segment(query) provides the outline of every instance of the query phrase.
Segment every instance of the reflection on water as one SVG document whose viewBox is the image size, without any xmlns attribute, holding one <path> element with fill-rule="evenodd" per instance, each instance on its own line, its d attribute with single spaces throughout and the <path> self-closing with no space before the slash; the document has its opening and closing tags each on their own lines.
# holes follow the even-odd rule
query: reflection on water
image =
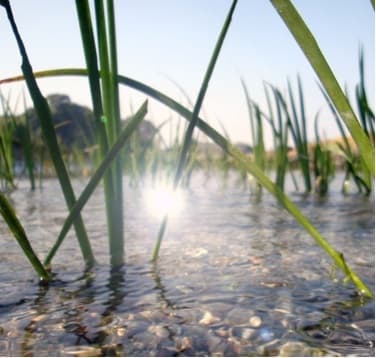
<svg viewBox="0 0 376 358">
<path fill-rule="evenodd" d="M 73 234 L 69 234 L 54 262 L 55 281 L 47 288 L 39 287 L 35 276 L 4 225 L 0 223 L 0 355 L 105 355 L 120 356 L 285 355 L 351 355 L 374 356 L 374 302 L 357 296 L 351 285 L 344 286 L 328 259 L 314 243 L 268 194 L 263 193 L 261 201 L 253 200 L 248 191 L 229 180 L 228 185 L 197 176 L 186 197 L 185 207 L 180 216 L 170 220 L 166 236 L 162 244 L 160 260 L 157 265 L 152 265 L 149 260 L 159 223 L 145 208 L 141 189 L 125 188 L 125 232 L 127 264 L 115 270 L 108 263 L 103 193 L 99 189 L 83 213 L 98 265 L 88 272 L 84 272 L 79 249 Z M 335 248 L 341 251 L 366 284 L 374 289 L 374 199 L 357 196 L 343 197 L 333 186 L 333 192 L 323 199 L 312 196 L 292 196 L 295 201 Z M 30 194 L 26 183 L 20 183 L 20 189 L 12 194 L 12 200 L 37 252 L 43 257 L 56 238 L 66 215 L 65 205 L 55 180 L 45 181 L 44 189 Z M 82 190 L 84 183 L 76 181 L 76 191 Z"/>
</svg>

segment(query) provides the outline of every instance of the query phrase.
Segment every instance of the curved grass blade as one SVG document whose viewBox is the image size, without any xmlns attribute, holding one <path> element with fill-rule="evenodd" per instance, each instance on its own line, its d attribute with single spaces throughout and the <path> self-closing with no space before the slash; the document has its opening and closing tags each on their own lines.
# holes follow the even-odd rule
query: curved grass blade
<svg viewBox="0 0 376 358">
<path fill-rule="evenodd" d="M 101 163 L 82 192 L 76 203 L 72 208 L 66 220 L 52 249 L 51 249 L 44 262 L 45 266 L 50 265 L 51 261 L 64 239 L 76 217 L 78 216 L 87 202 L 108 168 L 110 167 L 113 161 L 117 156 L 124 145 L 133 132 L 147 113 L 147 100 L 144 103 L 122 131 L 119 135 L 115 143 L 110 149 Z"/>
<path fill-rule="evenodd" d="M 31 264 L 35 271 L 42 281 L 48 282 L 51 278 L 49 274 L 46 270 L 33 250 L 30 243 L 27 238 L 26 234 L 22 225 L 16 215 L 11 205 L 2 192 L 0 192 L 0 213 L 6 222 L 10 230 L 20 246 L 23 251 L 25 255 L 29 260 Z"/>
<path fill-rule="evenodd" d="M 28 88 L 36 111 L 39 118 L 43 134 L 50 153 L 50 157 L 53 162 L 68 208 L 71 208 L 75 202 L 75 195 L 70 181 L 69 176 L 63 161 L 58 144 L 51 113 L 47 101 L 43 96 L 34 77 L 31 65 L 28 58 L 27 53 L 13 16 L 9 1 L 5 0 L 0 4 L 5 7 L 10 24 L 18 45 L 22 60 L 22 69 L 25 79 Z M 82 254 L 86 264 L 90 266 L 94 264 L 94 257 L 82 218 L 78 216 L 74 224 Z"/>
<path fill-rule="evenodd" d="M 260 168 L 251 161 L 249 157 L 232 145 L 219 133 L 202 119 L 198 117 L 197 123 L 197 127 L 237 161 L 244 169 L 256 178 L 264 188 L 270 192 L 302 227 L 309 233 L 320 247 L 331 257 L 333 261 L 351 280 L 360 293 L 367 297 L 373 296 L 369 289 L 354 272 L 349 267 L 345 267 L 343 263 L 343 258 L 320 234 L 309 221 L 284 193 L 262 172 Z M 189 121 L 192 119 L 192 112 L 171 98 L 145 84 L 125 76 L 118 75 L 119 83 L 141 92 L 158 101 L 171 109 Z M 87 76 L 87 71 L 84 69 L 62 69 L 36 72 L 35 77 L 70 76 Z M 0 84 L 23 80 L 22 76 L 14 77 L 0 80 Z"/>
<path fill-rule="evenodd" d="M 311 64 L 319 79 L 333 103 L 341 118 L 359 147 L 359 152 L 363 162 L 373 176 L 375 175 L 374 160 L 374 148 L 371 142 L 362 129 L 357 120 L 355 114 L 322 53 L 316 41 L 311 32 L 293 5 L 290 0 L 271 0 L 273 5 L 303 51 L 306 57 Z"/>
</svg>

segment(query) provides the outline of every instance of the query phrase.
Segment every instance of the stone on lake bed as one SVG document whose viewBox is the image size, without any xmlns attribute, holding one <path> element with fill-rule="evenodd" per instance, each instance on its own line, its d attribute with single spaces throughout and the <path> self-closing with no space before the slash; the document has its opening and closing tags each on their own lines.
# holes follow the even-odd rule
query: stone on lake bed
<svg viewBox="0 0 376 358">
<path fill-rule="evenodd" d="M 71 347 L 65 347 L 62 352 L 63 355 L 73 356 L 80 357 L 92 357 L 101 356 L 103 351 L 99 348 L 87 346 L 73 346 Z"/>
<path fill-rule="evenodd" d="M 206 311 L 203 316 L 199 323 L 205 325 L 209 325 L 220 321 L 221 320 L 217 317 L 212 315 L 212 313 L 208 311 Z"/>
<path fill-rule="evenodd" d="M 250 316 L 249 322 L 250 326 L 254 328 L 257 328 L 261 326 L 262 322 L 261 318 L 258 316 L 252 316 L 251 318 Z"/>
<path fill-rule="evenodd" d="M 160 338 L 165 338 L 169 337 L 169 331 L 164 327 L 160 325 L 152 325 L 148 327 L 148 332 L 153 334 Z"/>
<path fill-rule="evenodd" d="M 230 326 L 248 324 L 249 322 L 249 317 L 254 314 L 254 311 L 240 308 L 236 307 L 229 312 L 228 312 L 227 316 L 225 320 Z"/>
<path fill-rule="evenodd" d="M 291 341 L 283 344 L 280 348 L 279 352 L 279 356 L 283 357 L 300 356 L 302 357 L 307 356 L 307 357 L 314 356 L 323 356 L 325 352 L 324 352 L 317 348 L 313 348 L 302 342 L 296 341 Z"/>
<path fill-rule="evenodd" d="M 187 252 L 187 255 L 192 257 L 194 258 L 198 258 L 206 255 L 207 253 L 208 255 L 208 250 L 204 248 L 196 248 Z"/>
</svg>

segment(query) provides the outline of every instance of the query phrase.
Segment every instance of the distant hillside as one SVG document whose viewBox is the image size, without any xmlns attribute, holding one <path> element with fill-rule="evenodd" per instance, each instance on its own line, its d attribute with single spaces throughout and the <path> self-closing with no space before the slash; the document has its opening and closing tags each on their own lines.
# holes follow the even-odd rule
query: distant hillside
<svg viewBox="0 0 376 358">
<path fill-rule="evenodd" d="M 93 112 L 90 108 L 72 102 L 68 95 L 60 94 L 52 94 L 47 97 L 55 126 L 56 131 L 59 142 L 68 150 L 74 146 L 81 149 L 92 146 L 95 142 L 95 124 Z M 152 139 L 156 131 L 155 127 L 151 121 L 143 120 L 136 131 L 142 143 Z M 34 108 L 26 109 L 25 115 L 29 118 L 33 138 L 42 138 L 41 128 L 36 114 Z M 123 120 L 123 125 L 127 124 L 127 120 Z"/>
<path fill-rule="evenodd" d="M 69 148 L 73 146 L 73 145 L 79 148 L 84 148 L 93 145 L 95 141 L 95 136 L 94 119 L 92 111 L 88 108 L 75 103 L 71 101 L 69 96 L 61 94 L 52 94 L 47 97 L 48 102 L 50 107 L 57 135 L 60 142 L 64 147 Z M 33 107 L 26 110 L 25 114 L 29 121 L 33 137 L 42 138 L 41 130 L 37 116 Z"/>
</svg>

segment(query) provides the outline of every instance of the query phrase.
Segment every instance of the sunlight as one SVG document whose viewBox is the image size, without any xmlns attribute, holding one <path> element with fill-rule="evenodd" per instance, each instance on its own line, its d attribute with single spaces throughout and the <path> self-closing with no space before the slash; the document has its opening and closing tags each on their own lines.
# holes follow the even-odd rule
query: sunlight
<svg viewBox="0 0 376 358">
<path fill-rule="evenodd" d="M 167 213 L 170 217 L 177 217 L 182 210 L 183 206 L 183 198 L 182 191 L 178 189 L 175 191 L 168 187 L 161 187 L 157 188 L 151 188 L 145 191 L 145 199 L 148 210 L 154 217 L 161 218 Z"/>
</svg>

